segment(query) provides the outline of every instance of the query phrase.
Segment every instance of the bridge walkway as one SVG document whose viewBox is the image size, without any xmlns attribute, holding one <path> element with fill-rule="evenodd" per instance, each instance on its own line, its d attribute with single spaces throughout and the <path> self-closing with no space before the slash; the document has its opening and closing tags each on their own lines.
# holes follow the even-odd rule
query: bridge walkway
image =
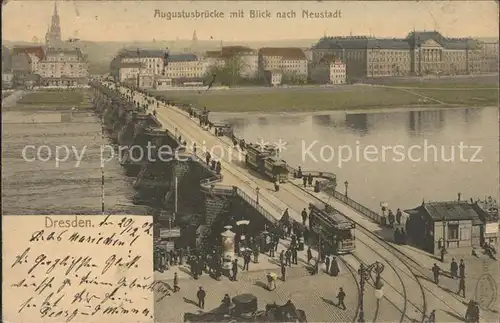
<svg viewBox="0 0 500 323">
<path fill-rule="evenodd" d="M 271 213 L 275 219 L 280 219 L 283 211 L 288 208 L 291 217 L 298 222 L 302 222 L 300 211 L 311 202 L 317 202 L 316 198 L 292 183 L 281 185 L 280 192 L 275 192 L 270 181 L 250 172 L 244 165 L 244 160 L 234 160 L 233 156 L 238 156 L 238 151 L 226 142 L 200 127 L 184 112 L 173 107 L 168 107 L 160 104 L 160 108 L 156 110 L 159 121 L 170 130 L 178 128 L 183 138 L 192 142 L 197 142 L 199 147 L 205 146 L 208 150 L 215 146 L 220 148 L 221 153 L 214 157 L 220 159 L 224 176 L 229 176 L 231 183 L 237 182 L 238 188 L 250 196 L 256 197 L 256 188 L 259 187 L 259 204 Z M 427 297 L 431 297 L 432 308 L 439 308 L 437 304 L 463 317 L 465 306 L 455 298 L 431 283 L 424 282 Z M 338 200 L 323 193 L 319 193 L 315 196 L 328 203 L 354 221 L 364 221 L 363 224 L 372 223 L 361 214 Z M 383 251 L 382 256 L 389 262 L 394 262 L 401 271 L 405 271 L 404 284 L 410 293 L 415 294 L 417 281 L 409 275 L 408 270 L 400 259 L 394 254 L 388 251 Z M 377 242 L 358 231 L 357 239 L 363 241 L 366 247 L 362 248 L 358 247 L 356 252 L 362 261 L 368 263 L 374 262 L 378 258 L 368 246 L 376 247 Z M 416 301 L 409 305 L 411 309 L 406 313 L 413 320 L 420 320 L 418 308 L 423 308 Z M 396 293 L 390 293 L 387 297 L 394 303 L 403 308 L 401 296 Z M 145 104 L 145 100 L 142 94 L 137 94 L 135 98 Z M 151 112 L 156 104 L 150 106 Z"/>
</svg>

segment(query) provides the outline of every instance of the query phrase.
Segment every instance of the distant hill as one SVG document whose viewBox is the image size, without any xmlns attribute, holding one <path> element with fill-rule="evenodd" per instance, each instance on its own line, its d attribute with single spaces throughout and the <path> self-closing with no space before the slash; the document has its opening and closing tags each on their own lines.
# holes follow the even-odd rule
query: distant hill
<svg viewBox="0 0 500 323">
<path fill-rule="evenodd" d="M 125 48 L 134 49 L 138 48 L 149 49 L 163 49 L 168 48 L 173 52 L 181 52 L 189 50 L 192 44 L 192 40 L 175 40 L 165 41 L 161 40 L 155 41 L 121 42 L 97 42 L 82 40 L 74 43 L 66 43 L 64 47 L 71 48 L 78 47 L 87 55 L 91 66 L 91 73 L 96 73 L 107 72 L 109 69 L 109 64 L 115 55 L 121 50 Z M 260 41 L 245 41 L 241 42 L 231 41 L 223 41 L 222 45 L 226 46 L 233 45 L 241 45 L 256 49 L 264 47 L 297 47 L 306 48 L 310 47 L 318 41 L 318 39 L 294 39 L 292 40 Z M 196 52 L 203 52 L 209 50 L 215 50 L 221 47 L 221 40 L 197 40 Z M 36 46 L 41 44 L 32 42 L 2 41 L 4 46 L 11 48 L 16 45 Z M 477 39 L 485 41 L 498 41 L 498 38 L 490 37 L 481 37 Z"/>
<path fill-rule="evenodd" d="M 93 63 L 109 63 L 114 56 L 122 49 L 127 48 L 162 49 L 169 48 L 170 51 L 177 52 L 181 52 L 191 47 L 191 40 L 185 40 L 145 42 L 95 42 L 82 40 L 74 43 L 67 43 L 64 47 L 79 47 L 84 53 L 88 55 L 89 61 Z M 291 40 L 273 41 L 251 42 L 223 42 L 223 46 L 232 45 L 242 45 L 257 49 L 263 47 L 309 47 L 318 40 L 308 39 L 306 40 Z M 221 41 L 209 41 L 199 40 L 196 47 L 197 51 L 214 50 L 220 47 Z M 40 44 L 29 42 L 23 42 L 3 41 L 4 46 L 11 48 L 16 45 L 20 45 L 35 46 Z"/>
</svg>

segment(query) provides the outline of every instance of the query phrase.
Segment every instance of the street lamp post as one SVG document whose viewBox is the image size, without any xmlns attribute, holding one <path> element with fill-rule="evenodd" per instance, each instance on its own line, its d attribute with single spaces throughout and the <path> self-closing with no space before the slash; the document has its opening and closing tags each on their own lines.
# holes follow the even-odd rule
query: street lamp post
<svg viewBox="0 0 500 323">
<path fill-rule="evenodd" d="M 260 189 L 258 186 L 256 189 L 256 203 L 259 204 L 259 193 Z"/>
<path fill-rule="evenodd" d="M 359 313 L 358 322 L 365 322 L 364 313 L 364 301 L 363 303 L 364 296 L 364 292 L 365 282 L 371 277 L 372 271 L 375 272 L 376 276 L 374 284 L 375 289 L 374 294 L 377 299 L 377 303 L 383 297 L 383 293 L 382 286 L 383 288 L 383 283 L 380 276 L 384 269 L 384 265 L 377 261 L 376 262 L 366 267 L 361 263 L 358 273 L 360 276 L 360 282 L 359 309 Z"/>
<path fill-rule="evenodd" d="M 345 188 L 345 195 L 347 198 L 348 194 L 348 185 L 349 185 L 348 181 L 346 181 L 344 182 Z"/>
</svg>

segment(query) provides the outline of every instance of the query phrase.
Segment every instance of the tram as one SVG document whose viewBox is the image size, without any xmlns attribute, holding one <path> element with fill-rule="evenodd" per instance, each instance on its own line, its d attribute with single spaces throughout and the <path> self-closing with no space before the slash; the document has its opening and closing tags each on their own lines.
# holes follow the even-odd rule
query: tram
<svg viewBox="0 0 500 323">
<path fill-rule="evenodd" d="M 326 253 L 335 254 L 345 254 L 355 252 L 355 223 L 346 218 L 345 216 L 331 206 L 321 203 L 310 203 L 309 208 L 311 213 L 310 220 L 310 229 L 317 237 L 322 250 Z"/>
<path fill-rule="evenodd" d="M 274 182 L 284 183 L 288 180 L 289 172 L 286 161 L 282 160 L 278 158 L 278 149 L 273 145 L 260 146 L 255 144 L 250 143 L 246 145 L 247 153 L 245 157 L 245 162 L 248 167 L 269 178 Z"/>
</svg>

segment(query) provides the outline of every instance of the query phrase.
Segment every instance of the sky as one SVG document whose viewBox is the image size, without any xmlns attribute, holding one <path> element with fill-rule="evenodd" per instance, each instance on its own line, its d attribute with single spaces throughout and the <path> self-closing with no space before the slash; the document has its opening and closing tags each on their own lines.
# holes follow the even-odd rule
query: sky
<svg viewBox="0 0 500 323">
<path fill-rule="evenodd" d="M 199 40 L 258 41 L 317 38 L 323 36 L 371 35 L 379 37 L 403 37 L 414 28 L 418 30 L 437 30 L 447 37 L 498 37 L 498 4 L 494 1 L 326 1 L 319 2 L 313 1 L 120 1 L 70 1 L 57 1 L 63 39 L 74 38 L 93 41 L 139 41 L 191 39 L 195 29 Z M 2 10 L 2 39 L 14 41 L 30 41 L 43 40 L 53 12 L 54 1 L 44 0 L 33 1 L 21 0 L 10 0 Z M 175 11 L 214 10 L 224 12 L 225 18 L 185 19 L 168 19 L 155 17 L 155 9 L 164 12 Z M 341 18 L 302 18 L 303 9 L 312 12 L 337 11 L 341 12 Z M 273 18 L 252 19 L 248 16 L 251 10 L 267 10 L 271 12 Z M 296 12 L 296 18 L 284 19 L 275 18 L 276 12 L 291 10 Z M 243 10 L 245 18 L 229 18 L 230 12 Z"/>
</svg>

